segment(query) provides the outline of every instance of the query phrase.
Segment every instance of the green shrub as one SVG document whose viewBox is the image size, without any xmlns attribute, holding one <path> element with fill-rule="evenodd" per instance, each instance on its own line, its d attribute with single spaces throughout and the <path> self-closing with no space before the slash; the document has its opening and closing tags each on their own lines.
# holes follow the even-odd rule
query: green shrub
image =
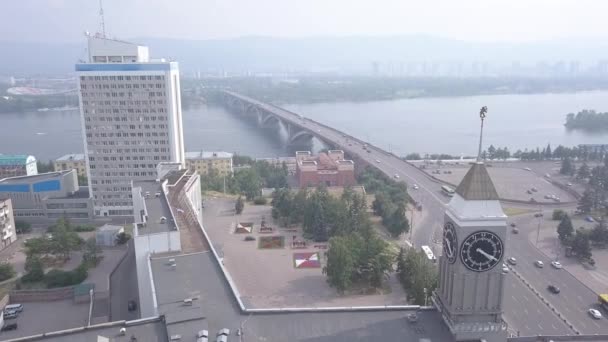
<svg viewBox="0 0 608 342">
<path fill-rule="evenodd" d="M 65 271 L 54 269 L 48 272 L 44 277 L 44 281 L 48 289 L 49 288 L 64 287 L 79 284 L 83 282 L 87 278 L 88 274 L 87 268 L 85 264 L 80 264 L 75 270 L 71 271 Z"/>
<path fill-rule="evenodd" d="M 559 209 L 555 209 L 553 212 L 552 217 L 553 220 L 557 220 L 561 221 L 565 213 L 563 210 Z"/>
<path fill-rule="evenodd" d="M 256 205 L 263 205 L 267 204 L 267 199 L 264 197 L 256 197 L 255 199 L 254 197 L 253 203 Z"/>
<path fill-rule="evenodd" d="M 127 233 L 123 232 L 121 233 L 119 233 L 116 237 L 116 242 L 118 245 L 122 245 L 127 243 L 131 238 L 131 235 Z"/>
<path fill-rule="evenodd" d="M 74 231 L 79 232 L 88 232 L 95 231 L 96 227 L 92 225 L 77 225 L 74 229 Z"/>
<path fill-rule="evenodd" d="M 0 281 L 3 281 L 11 278 L 15 276 L 16 274 L 13 265 L 7 263 L 3 263 L 1 264 L 0 265 Z"/>
</svg>

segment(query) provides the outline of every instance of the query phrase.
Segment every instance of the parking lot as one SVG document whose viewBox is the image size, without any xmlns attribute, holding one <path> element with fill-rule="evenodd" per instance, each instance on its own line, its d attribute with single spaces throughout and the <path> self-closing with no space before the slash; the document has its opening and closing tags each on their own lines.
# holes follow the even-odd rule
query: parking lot
<svg viewBox="0 0 608 342">
<path fill-rule="evenodd" d="M 524 166 L 515 164 L 503 165 L 498 163 L 487 168 L 500 198 L 523 201 L 529 201 L 533 199 L 538 202 L 555 202 L 551 199 L 544 198 L 548 195 L 553 195 L 559 198 L 560 202 L 568 202 L 576 200 L 570 194 L 554 185 L 542 175 L 537 173 L 533 170 L 527 171 Z M 460 165 L 444 165 L 439 168 L 433 166 L 426 169 L 426 172 L 434 176 L 439 179 L 455 185 L 460 183 L 469 168 L 468 164 Z M 555 176 L 554 172 L 553 174 L 548 174 L 552 177 Z M 531 191 L 533 187 L 538 191 Z"/>
<path fill-rule="evenodd" d="M 45 332 L 55 331 L 79 327 L 87 325 L 88 321 L 89 303 L 76 304 L 71 300 L 60 300 L 62 301 L 42 302 L 33 302 L 23 303 L 24 307 L 23 311 L 14 319 L 6 320 L 4 324 L 17 323 L 18 327 L 16 330 L 0 332 L 0 340 L 5 340 L 14 338 L 39 334 Z"/>
<path fill-rule="evenodd" d="M 394 275 L 391 276 L 383 293 L 366 294 L 338 295 L 335 289 L 329 287 L 326 281 L 326 276 L 322 274 L 325 249 L 315 248 L 316 243 L 310 243 L 305 249 L 291 249 L 291 242 L 294 236 L 301 238 L 300 233 L 292 231 L 277 230 L 277 225 L 272 223 L 270 206 L 255 206 L 247 204 L 243 213 L 239 216 L 234 215 L 234 199 L 206 199 L 204 213 L 204 225 L 215 247 L 224 258 L 223 262 L 233 278 L 246 305 L 256 308 L 275 307 L 353 306 L 366 305 L 401 305 L 407 303 L 405 293 Z M 305 253 L 308 252 L 318 252 L 322 267 L 316 268 L 295 268 L 294 253 Z M 259 249 L 258 244 L 260 236 L 284 236 L 285 247 L 274 249 Z M 235 234 L 234 229 L 237 222 L 254 222 L 254 232 L 250 234 Z M 272 234 L 259 234 L 259 228 L 262 215 L 275 230 Z M 254 236 L 256 241 L 243 241 L 246 235 Z"/>
</svg>

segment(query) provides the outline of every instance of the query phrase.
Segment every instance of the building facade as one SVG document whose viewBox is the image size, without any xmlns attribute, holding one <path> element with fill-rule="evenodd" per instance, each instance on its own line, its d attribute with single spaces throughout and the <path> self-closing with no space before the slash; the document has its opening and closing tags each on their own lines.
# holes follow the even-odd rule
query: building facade
<svg viewBox="0 0 608 342">
<path fill-rule="evenodd" d="M 81 177 L 86 177 L 86 169 L 85 154 L 68 154 L 59 158 L 54 161 L 54 171 L 62 171 L 74 169 L 77 171 L 77 175 Z"/>
<path fill-rule="evenodd" d="M 156 165 L 161 162 L 173 162 L 184 163 L 184 152 L 179 70 L 176 62 L 150 61 L 147 47 L 135 44 L 98 37 L 89 37 L 89 63 L 75 64 L 78 77 L 79 101 L 85 149 L 86 170 L 96 216 L 132 216 L 133 212 L 131 181 L 155 180 L 156 176 Z"/>
<path fill-rule="evenodd" d="M 323 184 L 327 186 L 351 186 L 356 184 L 354 173 L 354 162 L 351 160 L 344 160 L 344 151 L 338 150 L 331 150 L 326 153 L 319 153 L 317 157 L 312 156 L 310 151 L 300 151 L 296 152 L 296 173 L 300 187 L 314 187 Z"/>
<path fill-rule="evenodd" d="M 5 248 L 17 240 L 16 228 L 15 223 L 12 206 L 12 202 L 10 198 L 0 198 L 0 232 L 2 238 L 0 242 L 0 250 Z"/>
<path fill-rule="evenodd" d="M 4 155 L 0 154 L 0 179 L 8 177 L 22 176 L 27 175 L 37 175 L 37 164 L 36 158 L 30 155 Z"/>
<path fill-rule="evenodd" d="M 233 172 L 233 159 L 232 161 L 233 154 L 225 152 L 205 152 L 203 151 L 199 152 L 185 152 L 186 168 L 193 172 L 195 171 L 202 175 L 207 175 L 212 172 L 221 176 L 230 176 Z"/>
<path fill-rule="evenodd" d="M 79 187 L 76 170 L 53 172 L 30 176 L 11 177 L 0 180 L 0 198 L 8 198 L 12 200 L 13 211 L 15 218 L 30 222 L 50 222 L 64 216 L 76 220 L 89 220 L 93 218 L 93 208 L 87 187 Z"/>
</svg>

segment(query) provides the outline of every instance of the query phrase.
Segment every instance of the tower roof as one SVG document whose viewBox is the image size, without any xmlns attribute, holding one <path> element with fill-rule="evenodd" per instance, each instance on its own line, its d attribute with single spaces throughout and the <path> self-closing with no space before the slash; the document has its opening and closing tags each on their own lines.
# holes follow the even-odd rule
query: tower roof
<svg viewBox="0 0 608 342">
<path fill-rule="evenodd" d="M 485 166 L 482 162 L 475 162 L 472 166 L 456 189 L 456 193 L 466 200 L 499 200 L 497 192 Z"/>
</svg>

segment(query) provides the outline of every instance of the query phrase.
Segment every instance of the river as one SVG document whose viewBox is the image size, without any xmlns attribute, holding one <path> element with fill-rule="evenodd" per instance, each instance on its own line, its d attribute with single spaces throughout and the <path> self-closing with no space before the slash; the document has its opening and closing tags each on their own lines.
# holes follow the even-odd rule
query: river
<svg viewBox="0 0 608 342">
<path fill-rule="evenodd" d="M 608 143 L 608 133 L 588 133 L 581 131 L 567 131 L 563 125 L 566 114 L 587 108 L 599 111 L 608 111 L 608 91 L 559 94 L 507 95 L 412 99 L 359 103 L 326 103 L 302 105 L 284 105 L 288 109 L 341 130 L 401 155 L 412 152 L 427 153 L 473 154 L 476 150 L 479 126 L 478 110 L 483 106 L 489 106 L 484 131 L 484 145 L 507 146 L 512 151 L 519 149 L 541 147 L 547 144 L 571 146 L 583 143 Z M 79 115 L 77 111 L 61 112 L 7 113 L 0 115 L 0 153 L 14 153 L 31 154 L 42 160 L 49 160 L 68 153 L 83 153 Z M 185 142 L 187 151 L 208 150 L 220 150 L 258 157 L 284 156 L 289 154 L 273 136 L 232 115 L 220 107 L 205 106 L 183 111 Z"/>
</svg>

